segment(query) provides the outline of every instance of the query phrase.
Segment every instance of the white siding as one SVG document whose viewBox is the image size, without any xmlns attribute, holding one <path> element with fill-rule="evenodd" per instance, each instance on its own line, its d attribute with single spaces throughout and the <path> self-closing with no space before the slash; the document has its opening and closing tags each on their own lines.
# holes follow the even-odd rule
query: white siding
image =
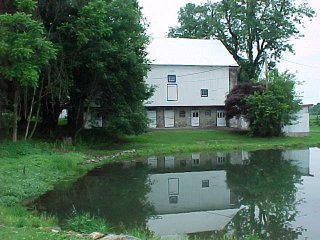
<svg viewBox="0 0 320 240">
<path fill-rule="evenodd" d="M 307 176 L 309 175 L 310 165 L 310 150 L 308 149 L 302 149 L 300 150 L 289 150 L 283 151 L 282 155 L 285 160 L 290 161 L 293 165 L 298 167 L 299 172 L 304 175 Z"/>
<path fill-rule="evenodd" d="M 288 125 L 284 126 L 283 131 L 286 135 L 293 135 L 291 136 L 302 134 L 308 134 L 310 130 L 309 127 L 309 117 L 308 106 L 302 106 L 302 108 L 296 115 L 297 119 L 292 125 Z"/>
<path fill-rule="evenodd" d="M 180 66 L 158 65 L 152 65 L 147 77 L 146 82 L 148 84 L 155 87 L 155 91 L 153 96 L 145 102 L 145 106 L 149 107 L 158 106 L 224 106 L 224 102 L 229 90 L 229 67 L 209 66 Z M 167 96 L 168 75 L 176 75 L 177 97 L 177 101 L 168 101 Z M 201 97 L 201 89 L 208 89 L 208 97 Z"/>
</svg>

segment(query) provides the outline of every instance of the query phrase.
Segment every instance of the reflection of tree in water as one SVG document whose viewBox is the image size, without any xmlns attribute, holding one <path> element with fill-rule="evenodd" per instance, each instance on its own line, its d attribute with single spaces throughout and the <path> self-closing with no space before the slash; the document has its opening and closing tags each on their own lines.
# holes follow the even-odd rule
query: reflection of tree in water
<svg viewBox="0 0 320 240">
<path fill-rule="evenodd" d="M 227 182 L 232 192 L 239 197 L 239 204 L 245 206 L 233 220 L 229 226 L 239 240 L 243 236 L 255 234 L 262 239 L 284 239 L 288 240 L 297 238 L 303 230 L 302 228 L 293 228 L 290 223 L 294 221 L 297 214 L 296 207 L 298 203 L 296 199 L 297 188 L 295 184 L 301 182 L 301 175 L 298 171 L 297 167 L 284 160 L 280 150 L 269 151 L 261 151 L 253 152 L 250 156 L 250 164 L 239 166 L 232 165 L 228 166 L 227 173 Z"/>
<path fill-rule="evenodd" d="M 150 190 L 150 184 L 148 180 L 148 170 L 146 166 L 137 166 L 130 168 L 123 168 L 121 164 L 106 165 L 104 168 L 92 171 L 81 179 L 70 188 L 66 189 L 52 191 L 38 199 L 36 203 L 37 207 L 44 208 L 48 211 L 58 216 L 60 220 L 70 217 L 72 209 L 75 208 L 77 212 L 88 212 L 96 216 L 104 218 L 107 222 L 116 227 L 123 226 L 127 228 L 136 227 L 146 227 L 146 221 L 154 212 L 153 207 L 147 202 L 146 195 Z"/>
</svg>

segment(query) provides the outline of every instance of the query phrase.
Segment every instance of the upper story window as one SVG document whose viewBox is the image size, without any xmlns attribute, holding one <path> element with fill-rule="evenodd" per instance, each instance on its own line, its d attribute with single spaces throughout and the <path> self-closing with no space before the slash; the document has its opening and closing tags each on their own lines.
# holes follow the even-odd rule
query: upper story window
<svg viewBox="0 0 320 240">
<path fill-rule="evenodd" d="M 208 89 L 201 89 L 201 97 L 208 97 Z"/>
<path fill-rule="evenodd" d="M 173 83 L 177 82 L 176 81 L 176 75 L 168 75 L 168 82 Z"/>
</svg>

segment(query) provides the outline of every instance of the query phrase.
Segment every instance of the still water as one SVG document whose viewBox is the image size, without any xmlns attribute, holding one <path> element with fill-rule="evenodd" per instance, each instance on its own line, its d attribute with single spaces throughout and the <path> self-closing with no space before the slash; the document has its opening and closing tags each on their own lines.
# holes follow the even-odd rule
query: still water
<svg viewBox="0 0 320 240">
<path fill-rule="evenodd" d="M 246 151 L 226 153 L 222 152 L 156 156 L 108 165 L 90 172 L 71 186 L 57 188 L 42 196 L 34 202 L 34 206 L 38 211 L 56 215 L 62 224 L 74 211 L 81 212 L 87 212 L 105 219 L 115 230 L 128 229 L 136 227 L 146 228 L 157 235 L 164 236 L 174 236 L 183 234 L 191 237 L 196 236 L 206 239 L 211 239 L 231 234 L 239 239 L 252 234 L 258 235 L 262 239 L 320 239 L 320 148 L 285 150 L 266 150 L 250 152 Z"/>
</svg>

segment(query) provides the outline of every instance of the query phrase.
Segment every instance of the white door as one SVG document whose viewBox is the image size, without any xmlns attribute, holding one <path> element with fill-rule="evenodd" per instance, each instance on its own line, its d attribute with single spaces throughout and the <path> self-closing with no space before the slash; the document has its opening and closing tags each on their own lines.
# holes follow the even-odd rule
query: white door
<svg viewBox="0 0 320 240">
<path fill-rule="evenodd" d="M 167 128 L 174 127 L 174 111 L 172 110 L 165 110 L 164 113 L 164 117 L 165 127 Z"/>
<path fill-rule="evenodd" d="M 196 127 L 200 126 L 199 125 L 199 111 L 197 110 L 195 111 L 191 111 L 191 126 Z"/>
<path fill-rule="evenodd" d="M 217 113 L 217 127 L 224 127 L 226 126 L 225 111 L 223 110 L 218 110 Z"/>
<path fill-rule="evenodd" d="M 156 111 L 147 111 L 147 114 L 149 121 L 148 127 L 151 128 L 156 128 L 157 125 L 156 116 L 157 118 Z"/>
</svg>

